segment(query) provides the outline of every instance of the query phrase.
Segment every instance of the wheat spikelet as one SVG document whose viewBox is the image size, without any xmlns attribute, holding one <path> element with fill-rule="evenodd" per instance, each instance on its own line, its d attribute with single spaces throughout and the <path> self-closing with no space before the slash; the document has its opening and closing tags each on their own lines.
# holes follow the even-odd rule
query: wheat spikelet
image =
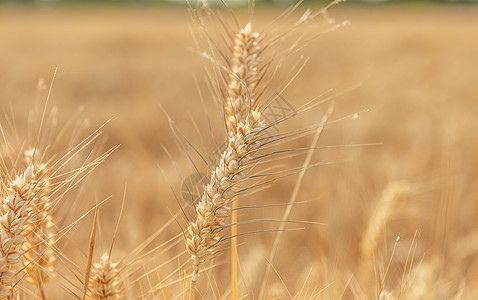
<svg viewBox="0 0 478 300">
<path fill-rule="evenodd" d="M 25 241 L 23 247 L 25 260 L 24 261 L 25 270 L 28 274 L 27 281 L 32 284 L 36 285 L 47 282 L 54 270 L 53 265 L 55 258 L 52 248 L 53 241 L 52 238 L 55 234 L 53 218 L 49 210 L 51 205 L 50 200 L 50 183 L 45 177 L 47 170 L 46 164 L 38 164 L 37 171 L 34 175 L 33 179 L 37 182 L 37 186 L 41 187 L 41 192 L 34 199 L 30 208 L 31 219 L 26 230 Z M 25 161 L 30 164 L 33 163 L 33 150 L 25 151 Z"/>
<path fill-rule="evenodd" d="M 235 194 L 234 187 L 243 176 L 242 171 L 248 166 L 251 155 L 259 149 L 260 145 L 258 138 L 263 131 L 264 125 L 261 119 L 261 114 L 256 111 L 252 111 L 246 118 L 244 123 L 241 122 L 237 123 L 236 130 L 229 133 L 229 141 L 226 149 L 222 154 L 220 161 L 210 178 L 209 182 L 205 188 L 200 201 L 196 206 L 197 220 L 194 222 L 190 222 L 188 229 L 190 236 L 186 242 L 188 250 L 192 256 L 193 266 L 193 272 L 192 281 L 196 282 L 198 277 L 200 264 L 216 252 L 217 245 L 221 240 L 219 233 L 225 227 L 224 219 L 230 215 L 231 208 L 228 206 Z"/>
<path fill-rule="evenodd" d="M 0 228 L 0 250 L 1 254 L 0 269 L 0 299 L 12 297 L 13 293 L 13 285 L 17 282 L 16 273 L 16 265 L 21 264 L 22 247 L 25 242 L 26 227 L 31 217 L 30 213 L 31 209 L 30 206 L 39 189 L 36 183 L 33 179 L 34 173 L 33 166 L 31 165 L 20 175 L 10 181 L 2 198 Z"/>
<path fill-rule="evenodd" d="M 90 282 L 90 291 L 92 295 L 92 299 L 107 300 L 116 300 L 121 298 L 121 288 L 119 274 L 119 270 L 117 267 L 118 263 L 112 263 L 110 257 L 108 253 L 104 253 L 101 258 L 100 263 L 94 264 L 91 271 Z"/>
<path fill-rule="evenodd" d="M 233 55 L 230 68 L 230 80 L 227 89 L 228 94 L 225 100 L 224 106 L 227 125 L 229 130 L 233 130 L 237 122 L 243 120 L 251 109 L 255 109 L 256 103 L 256 88 L 259 76 L 258 71 L 258 56 L 260 53 L 260 48 L 258 44 L 259 33 L 253 32 L 251 23 L 248 23 L 235 37 L 233 49 Z"/>
</svg>

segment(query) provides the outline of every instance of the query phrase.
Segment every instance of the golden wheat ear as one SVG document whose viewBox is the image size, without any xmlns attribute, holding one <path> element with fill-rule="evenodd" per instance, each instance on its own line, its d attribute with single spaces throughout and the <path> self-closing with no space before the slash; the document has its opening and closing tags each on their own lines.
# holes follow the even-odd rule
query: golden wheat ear
<svg viewBox="0 0 478 300">
<path fill-rule="evenodd" d="M 14 287 L 19 279 L 17 275 L 19 272 L 22 259 L 22 248 L 27 241 L 25 236 L 27 229 L 31 224 L 32 217 L 30 213 L 33 209 L 34 199 L 39 191 L 39 187 L 34 179 L 34 168 L 31 164 L 24 172 L 18 175 L 13 179 L 9 180 L 6 189 L 2 195 L 2 204 L 0 210 L 1 215 L 0 226 L 0 248 L 1 254 L 0 269 L 2 272 L 0 278 L 0 298 L 4 298 L 13 297 L 15 293 Z"/>
<path fill-rule="evenodd" d="M 118 263 L 112 263 L 109 255 L 106 251 L 102 256 L 100 262 L 93 264 L 89 281 L 90 291 L 94 299 L 105 300 L 114 300 L 121 299 L 122 290 L 121 287 L 119 274 L 119 270 L 117 267 Z"/>
<path fill-rule="evenodd" d="M 196 282 L 198 277 L 200 264 L 217 253 L 217 249 L 222 241 L 221 232 L 226 227 L 226 220 L 231 214 L 231 209 L 236 209 L 237 202 L 234 200 L 237 184 L 251 166 L 251 161 L 254 154 L 260 148 L 260 142 L 265 126 L 260 113 L 256 108 L 256 97 L 255 92 L 260 76 L 258 58 L 260 51 L 258 42 L 259 34 L 252 30 L 252 23 L 248 24 L 236 34 L 231 51 L 232 55 L 230 65 L 227 69 L 229 79 L 226 84 L 227 88 L 222 102 L 228 135 L 225 149 L 213 170 L 210 180 L 204 187 L 204 191 L 196 208 L 196 221 L 190 223 L 188 227 L 189 235 L 186 242 L 187 248 L 191 255 L 193 263 L 193 269 L 192 282 Z M 221 87 L 215 87 L 219 91 Z"/>
<path fill-rule="evenodd" d="M 196 282 L 198 277 L 201 264 L 216 253 L 218 245 L 221 241 L 220 233 L 226 226 L 225 219 L 230 216 L 231 209 L 230 205 L 232 200 L 235 195 L 234 188 L 238 181 L 244 176 L 242 172 L 248 167 L 253 155 L 259 148 L 260 144 L 258 140 L 262 133 L 264 126 L 259 113 L 253 111 L 251 115 L 246 118 L 246 123 L 237 123 L 237 130 L 229 135 L 229 141 L 226 150 L 222 153 L 221 158 L 208 183 L 196 208 L 197 217 L 196 221 L 189 224 L 188 231 L 190 235 L 186 242 L 188 251 L 191 253 L 193 264 L 193 270 L 192 281 Z"/>
<path fill-rule="evenodd" d="M 410 186 L 407 182 L 401 181 L 392 181 L 387 185 L 382 194 L 375 209 L 373 211 L 370 217 L 366 228 L 363 234 L 361 243 L 360 244 L 360 250 L 361 260 L 371 262 L 378 248 L 379 240 L 382 233 L 393 212 L 393 210 L 399 198 L 410 191 Z"/>
<path fill-rule="evenodd" d="M 230 49 L 216 51 L 222 55 L 220 59 L 212 49 L 210 54 L 205 55 L 201 53 L 217 69 L 215 75 L 210 75 L 209 79 L 221 76 L 218 80 L 212 82 L 216 86 L 211 89 L 218 97 L 224 109 L 224 117 L 227 129 L 226 146 L 219 158 L 211 168 L 211 175 L 196 206 L 196 220 L 189 223 L 186 245 L 193 262 L 192 283 L 197 282 L 200 270 L 200 265 L 218 253 L 219 246 L 226 240 L 221 233 L 225 228 L 232 227 L 233 241 L 238 233 L 235 229 L 237 222 L 234 216 L 230 224 L 227 220 L 233 211 L 237 211 L 237 201 L 236 196 L 242 191 L 238 189 L 238 183 L 244 183 L 256 175 L 255 178 L 265 178 L 264 174 L 256 173 L 255 168 L 266 161 L 270 161 L 272 156 L 294 150 L 278 151 L 271 150 L 275 145 L 292 140 L 298 135 L 304 133 L 270 135 L 270 129 L 291 118 L 295 113 L 290 114 L 276 120 L 270 121 L 264 118 L 263 114 L 272 100 L 259 101 L 270 82 L 270 78 L 264 79 L 268 70 L 272 70 L 275 63 L 280 63 L 282 57 L 276 57 L 297 49 L 294 45 L 286 51 L 278 54 L 269 48 L 284 41 L 282 37 L 267 39 L 253 29 L 252 21 L 248 23 L 234 35 Z M 307 130 L 309 134 L 325 124 L 317 124 L 313 130 Z M 244 189 L 252 189 L 265 183 L 261 182 Z M 268 56 L 263 57 L 264 49 L 270 50 Z M 296 150 L 305 152 L 310 149 L 300 149 Z M 211 45 L 218 45 L 213 41 L 209 40 Z M 278 70 L 273 70 L 271 76 Z M 272 99 L 278 99 L 276 94 Z M 304 17 L 303 24 L 308 17 Z M 259 155 L 259 151 L 265 151 Z M 226 62 L 221 62 L 225 58 Z"/>
</svg>

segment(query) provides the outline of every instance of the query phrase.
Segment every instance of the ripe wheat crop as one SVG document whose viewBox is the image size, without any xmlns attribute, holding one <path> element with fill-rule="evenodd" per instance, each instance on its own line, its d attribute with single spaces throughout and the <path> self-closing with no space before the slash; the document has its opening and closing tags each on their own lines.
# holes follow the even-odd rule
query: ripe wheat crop
<svg viewBox="0 0 478 300">
<path fill-rule="evenodd" d="M 0 77 L 5 83 L 0 96 L 4 114 L 1 120 L 0 299 L 453 299 L 474 299 L 478 296 L 476 208 L 476 143 L 474 137 L 476 92 L 466 78 L 476 78 L 476 41 L 477 11 L 434 8 L 433 13 L 408 14 L 407 8 L 361 8 L 344 6 L 337 1 L 324 8 L 299 4 L 289 8 L 266 9 L 251 2 L 249 8 L 212 8 L 203 3 L 193 8 L 172 8 L 127 10 L 100 7 L 75 13 L 68 8 L 41 11 L 13 9 L 0 19 L 0 32 L 5 40 L 0 64 L 11 69 Z M 35 66 L 46 71 L 59 64 L 53 76 L 24 70 L 16 57 L 28 49 L 37 60 Z M 31 47 L 36 31 L 43 32 L 42 47 Z M 8 99 L 25 99 L 25 104 L 7 104 Z M 68 22 L 51 16 L 71 14 Z M 36 93 L 33 83 L 43 76 L 53 80 L 39 80 Z M 85 42 L 89 51 L 77 51 Z"/>
</svg>

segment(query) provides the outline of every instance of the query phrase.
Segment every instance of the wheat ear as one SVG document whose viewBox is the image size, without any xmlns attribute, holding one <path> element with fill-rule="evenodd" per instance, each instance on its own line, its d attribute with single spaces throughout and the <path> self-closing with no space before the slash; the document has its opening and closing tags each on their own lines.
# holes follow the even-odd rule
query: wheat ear
<svg viewBox="0 0 478 300">
<path fill-rule="evenodd" d="M 261 144 L 259 138 L 263 132 L 264 128 L 260 113 L 256 111 L 251 111 L 244 121 L 237 123 L 236 129 L 229 133 L 229 141 L 226 149 L 222 154 L 218 165 L 211 176 L 209 182 L 206 186 L 199 203 L 196 205 L 197 220 L 194 222 L 190 222 L 188 229 L 190 236 L 186 242 L 188 250 L 192 256 L 193 266 L 192 282 L 196 282 L 198 277 L 200 264 L 208 258 L 216 253 L 217 244 L 222 240 L 219 234 L 225 227 L 224 220 L 230 215 L 231 209 L 229 205 L 232 199 L 235 195 L 234 188 L 238 181 L 242 179 L 244 169 L 250 165 L 250 158 L 259 148 Z"/>
<path fill-rule="evenodd" d="M 242 121 L 251 109 L 255 109 L 256 99 L 256 88 L 258 81 L 258 57 L 260 50 L 258 43 L 259 34 L 252 31 L 252 26 L 249 22 L 235 37 L 233 49 L 233 53 L 230 70 L 230 78 L 227 90 L 227 96 L 224 102 L 224 110 L 227 127 L 229 131 L 235 130 L 238 120 Z M 231 228 L 231 270 L 232 292 L 232 299 L 237 299 L 238 290 L 237 285 L 237 237 L 238 233 L 237 226 L 237 197 L 232 199 Z"/>
<path fill-rule="evenodd" d="M 27 227 L 26 231 L 25 242 L 23 246 L 25 260 L 24 261 L 25 270 L 28 275 L 27 282 L 35 285 L 39 285 L 40 289 L 42 284 L 48 281 L 54 270 L 53 263 L 56 259 L 52 249 L 53 245 L 53 241 L 52 237 L 55 235 L 53 217 L 50 213 L 51 204 L 50 201 L 50 182 L 45 179 L 47 169 L 46 164 L 39 164 L 38 169 L 33 178 L 41 189 L 42 192 L 35 197 L 31 206 L 31 212 L 32 218 Z M 33 151 L 27 151 L 25 155 L 27 163 L 33 163 Z"/>
<path fill-rule="evenodd" d="M 90 290 L 92 294 L 94 299 L 105 300 L 116 300 L 121 298 L 121 289 L 118 265 L 117 263 L 112 263 L 109 255 L 106 252 L 102 255 L 100 263 L 93 265 L 90 278 Z"/>
<path fill-rule="evenodd" d="M 23 173 L 9 182 L 2 199 L 0 226 L 0 250 L 1 254 L 0 267 L 0 299 L 12 298 L 13 294 L 13 288 L 17 281 L 16 275 L 18 270 L 16 268 L 19 263 L 21 263 L 22 247 L 25 242 L 25 229 L 31 217 L 30 213 L 31 209 L 30 206 L 39 189 L 35 181 L 33 181 L 34 172 L 32 164 Z"/>
<path fill-rule="evenodd" d="M 259 148 L 257 136 L 262 132 L 264 126 L 260 119 L 260 113 L 254 110 L 256 105 L 255 92 L 258 81 L 258 63 L 257 59 L 260 52 L 257 42 L 259 34 L 252 31 L 252 26 L 249 22 L 236 36 L 233 48 L 233 55 L 229 75 L 230 79 L 227 89 L 227 95 L 224 101 L 224 109 L 229 139 L 227 148 L 222 155 L 219 163 L 212 175 L 209 183 L 206 187 L 201 199 L 196 207 L 197 219 L 195 223 L 190 223 L 188 228 L 190 237 L 187 241 L 187 247 L 192 256 L 193 264 L 193 272 L 192 281 L 196 283 L 199 272 L 199 265 L 216 252 L 215 248 L 220 241 L 219 233 L 224 227 L 224 219 L 230 215 L 231 210 L 230 203 L 235 207 L 234 194 L 235 196 L 234 186 L 240 178 L 241 172 L 248 164 L 248 157 Z"/>
<path fill-rule="evenodd" d="M 394 181 L 389 183 L 383 192 L 377 206 L 372 213 L 360 244 L 360 252 L 363 260 L 370 260 L 375 253 L 377 246 L 377 242 L 381 233 L 382 233 L 386 224 L 392 213 L 394 207 L 399 196 L 403 194 L 409 190 L 409 186 L 407 183 L 400 181 Z"/>
</svg>

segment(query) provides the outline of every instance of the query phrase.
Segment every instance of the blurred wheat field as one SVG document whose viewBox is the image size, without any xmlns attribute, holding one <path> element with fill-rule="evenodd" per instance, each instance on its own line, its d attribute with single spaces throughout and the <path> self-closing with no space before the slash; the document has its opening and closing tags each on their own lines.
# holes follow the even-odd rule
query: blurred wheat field
<svg viewBox="0 0 478 300">
<path fill-rule="evenodd" d="M 328 164 L 307 170 L 298 200 L 306 202 L 294 206 L 290 219 L 319 222 L 324 225 L 300 224 L 302 230 L 286 232 L 268 284 L 267 299 L 288 299 L 289 293 L 299 299 L 379 299 L 376 276 L 388 269 L 383 288 L 388 291 L 401 291 L 392 298 L 382 293 L 381 299 L 476 299 L 478 295 L 478 104 L 478 6 L 384 6 L 376 7 L 337 5 L 329 11 L 336 20 L 348 20 L 353 24 L 314 39 L 299 54 L 310 58 L 303 70 L 282 96 L 295 108 L 331 88 L 340 93 L 360 83 L 358 87 L 337 97 L 332 120 L 369 109 L 356 120 L 348 120 L 326 127 L 318 145 L 357 145 L 315 151 L 314 160 Z M 28 127 L 29 110 L 43 108 L 54 69 L 58 66 L 49 106 L 57 108 L 58 125 L 78 115 L 84 132 L 91 132 L 112 117 L 103 129 L 102 148 L 122 145 L 82 183 L 75 198 L 62 201 L 57 214 L 67 214 L 65 224 L 72 222 L 100 201 L 112 196 L 99 210 L 99 234 L 94 259 L 99 261 L 101 254 L 109 248 L 115 229 L 126 184 L 125 206 L 113 252 L 114 259 L 131 258 L 129 253 L 170 220 L 178 210 L 178 200 L 190 214 L 193 207 L 181 195 L 183 179 L 192 173 L 184 154 L 178 151 L 177 142 L 160 104 L 193 145 L 205 149 L 190 119 L 195 119 L 209 151 L 215 147 L 209 133 L 222 134 L 221 110 L 204 94 L 212 125 L 205 117 L 197 86 L 205 92 L 203 65 L 194 52 L 187 9 L 179 7 L 81 7 L 35 8 L 1 6 L 0 11 L 0 94 L 3 127 L 7 128 L 12 115 L 18 136 L 34 138 Z M 240 294 L 249 299 L 257 298 L 275 232 L 247 235 L 239 238 Z M 89 213 L 59 244 L 60 250 L 84 270 L 93 215 Z M 158 266 L 143 287 L 146 291 L 176 270 L 185 261 L 175 257 L 186 249 L 180 241 L 160 253 L 154 252 L 144 266 Z M 203 299 L 230 298 L 228 251 L 214 260 L 217 266 L 206 274 Z M 289 176 L 265 190 L 245 197 L 243 205 L 287 204 L 295 182 L 295 176 Z M 377 250 L 370 254 L 360 246 L 375 211 L 387 211 L 375 240 Z M 282 12 L 281 8 L 257 7 L 255 19 L 258 31 Z M 280 219 L 284 210 L 283 206 L 248 211 L 247 219 Z M 181 227 L 173 221 L 147 249 L 180 235 Z M 319 122 L 327 106 L 293 121 L 296 127 Z M 187 297 L 177 292 L 181 283 L 175 283 L 149 298 L 170 299 Z M 251 224 L 240 225 L 239 232 L 252 232 L 258 228 L 274 230 L 277 224 Z M 61 288 L 53 282 L 47 285 L 48 299 L 66 299 L 56 293 Z M 292 147 L 307 147 L 310 141 L 299 138 Z M 247 20 L 247 11 L 237 9 L 238 20 Z M 143 278 L 147 271 L 140 268 L 131 278 Z M 272 84 L 288 79 L 284 69 Z M 295 157 L 290 164 L 299 166 L 304 157 Z M 174 279 L 189 274 L 186 265 Z M 285 68 L 295 61 L 293 55 L 285 64 Z M 387 201 L 391 204 L 388 209 L 380 203 Z"/>
</svg>

